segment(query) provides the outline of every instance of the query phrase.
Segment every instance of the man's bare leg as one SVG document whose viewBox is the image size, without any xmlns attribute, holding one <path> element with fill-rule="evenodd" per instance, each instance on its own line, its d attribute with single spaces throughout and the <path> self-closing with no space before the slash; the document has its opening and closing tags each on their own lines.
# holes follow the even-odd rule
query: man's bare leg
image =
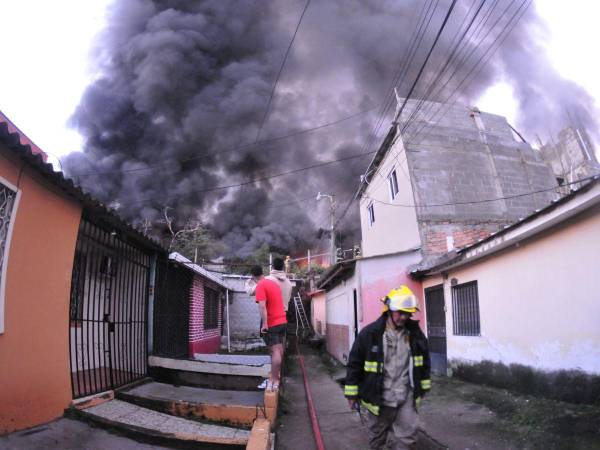
<svg viewBox="0 0 600 450">
<path fill-rule="evenodd" d="M 271 356 L 271 380 L 274 385 L 279 385 L 282 360 L 283 350 L 283 345 L 280 343 L 274 345 L 270 348 Z"/>
</svg>

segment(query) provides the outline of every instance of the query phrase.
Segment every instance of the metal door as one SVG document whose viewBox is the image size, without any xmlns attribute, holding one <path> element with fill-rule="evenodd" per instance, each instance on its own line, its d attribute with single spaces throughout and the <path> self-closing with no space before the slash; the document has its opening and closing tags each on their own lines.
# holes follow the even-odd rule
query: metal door
<svg viewBox="0 0 600 450">
<path fill-rule="evenodd" d="M 431 360 L 431 368 L 434 373 L 445 375 L 447 374 L 446 332 L 446 324 L 444 294 L 443 284 L 425 289 L 426 314 L 430 356 Z"/>
<path fill-rule="evenodd" d="M 133 245 L 120 238 L 117 232 L 100 227 L 82 218 L 78 234 L 72 274 L 69 329 L 70 345 L 70 359 L 73 399 L 116 388 L 145 376 L 147 372 L 147 308 L 150 262 L 150 256 Z"/>
<path fill-rule="evenodd" d="M 158 265 L 154 302 L 153 347 L 153 354 L 158 356 L 187 359 L 189 355 L 189 325 L 190 295 L 193 279 L 193 272 L 172 261 L 160 261 Z"/>
</svg>

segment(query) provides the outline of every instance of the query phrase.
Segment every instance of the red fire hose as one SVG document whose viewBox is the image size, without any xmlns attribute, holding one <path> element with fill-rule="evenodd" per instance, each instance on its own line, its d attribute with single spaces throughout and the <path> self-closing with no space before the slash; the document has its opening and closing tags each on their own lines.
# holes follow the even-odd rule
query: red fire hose
<svg viewBox="0 0 600 450">
<path fill-rule="evenodd" d="M 325 450 L 325 448 L 322 437 L 315 408 L 314 409 L 314 405 L 310 388 L 305 367 L 304 362 L 303 356 L 301 355 L 299 347 L 296 340 L 296 349 L 298 356 L 299 361 L 303 376 L 304 385 L 307 401 L 308 410 L 311 423 L 316 446 L 317 450 Z"/>
</svg>

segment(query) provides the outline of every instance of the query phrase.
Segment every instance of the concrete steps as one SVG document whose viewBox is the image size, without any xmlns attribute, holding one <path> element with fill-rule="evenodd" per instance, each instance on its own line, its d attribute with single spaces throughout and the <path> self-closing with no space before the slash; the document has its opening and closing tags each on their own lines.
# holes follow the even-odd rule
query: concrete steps
<svg viewBox="0 0 600 450">
<path fill-rule="evenodd" d="M 218 390 L 184 386 L 174 386 L 169 384 L 150 382 L 124 390 L 119 390 L 116 394 L 117 398 L 139 406 L 176 416 L 240 427 L 250 428 L 257 417 L 261 417 L 264 410 L 264 391 L 240 391 Z"/>
<path fill-rule="evenodd" d="M 78 417 L 104 426 L 147 442 L 175 445 L 183 448 L 187 447 L 213 449 L 226 448 L 245 448 L 250 438 L 250 431 L 232 427 L 203 423 L 175 416 L 143 407 L 118 399 L 114 399 L 83 410 L 73 410 Z"/>
<path fill-rule="evenodd" d="M 220 355 L 209 360 L 182 360 L 152 356 L 148 357 L 149 367 L 149 375 L 157 381 L 170 384 L 225 390 L 238 390 L 245 391 L 258 390 L 257 387 L 263 379 L 267 377 L 270 370 L 270 365 L 264 357 L 254 357 L 249 361 L 247 356 L 225 355 Z"/>
</svg>

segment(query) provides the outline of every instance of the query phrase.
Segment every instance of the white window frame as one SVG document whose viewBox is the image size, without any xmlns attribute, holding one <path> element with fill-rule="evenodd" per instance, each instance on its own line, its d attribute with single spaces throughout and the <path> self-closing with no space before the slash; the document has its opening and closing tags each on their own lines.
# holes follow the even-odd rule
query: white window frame
<svg viewBox="0 0 600 450">
<path fill-rule="evenodd" d="M 5 294 L 7 275 L 8 264 L 12 239 L 13 230 L 21 195 L 21 190 L 0 175 L 0 182 L 6 187 L 15 192 L 15 198 L 10 215 L 10 223 L 7 231 L 4 256 L 2 267 L 0 268 L 1 272 L 0 295 L 0 335 L 4 334 L 5 330 Z"/>
<path fill-rule="evenodd" d="M 373 227 L 373 226 L 375 222 L 374 203 L 372 202 L 370 202 L 367 207 L 367 216 L 370 228 Z"/>
<path fill-rule="evenodd" d="M 387 178 L 389 190 L 390 200 L 394 200 L 399 192 L 396 170 L 394 167 L 390 172 Z"/>
</svg>

